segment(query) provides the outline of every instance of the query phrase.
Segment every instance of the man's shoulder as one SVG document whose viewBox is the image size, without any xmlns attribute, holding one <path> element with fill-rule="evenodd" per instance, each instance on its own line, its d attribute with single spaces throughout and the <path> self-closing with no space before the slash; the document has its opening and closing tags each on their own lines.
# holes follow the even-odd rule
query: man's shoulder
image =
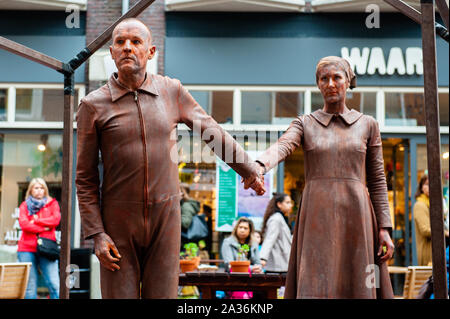
<svg viewBox="0 0 450 319">
<path fill-rule="evenodd" d="M 99 88 L 91 92 L 81 99 L 81 103 L 85 103 L 95 107 L 102 104 L 112 101 L 110 89 L 109 88 L 107 83 Z"/>
<path fill-rule="evenodd" d="M 178 79 L 163 75 L 155 74 L 151 74 L 153 84 L 157 86 L 158 90 L 169 90 L 171 89 L 178 90 L 182 82 Z"/>
</svg>

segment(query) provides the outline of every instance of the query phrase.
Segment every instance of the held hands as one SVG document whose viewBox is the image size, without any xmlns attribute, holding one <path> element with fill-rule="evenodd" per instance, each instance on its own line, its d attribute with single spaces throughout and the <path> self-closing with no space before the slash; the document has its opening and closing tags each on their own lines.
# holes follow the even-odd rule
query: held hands
<svg viewBox="0 0 450 319">
<path fill-rule="evenodd" d="M 252 188 L 257 194 L 257 195 L 261 196 L 266 192 L 264 184 L 264 177 L 263 175 L 265 170 L 262 166 L 256 163 L 255 164 L 257 172 L 257 174 L 255 177 L 254 175 L 246 178 L 242 178 L 241 180 L 244 184 L 244 189 Z"/>
<path fill-rule="evenodd" d="M 376 255 L 380 256 L 380 262 L 383 263 L 387 261 L 392 258 L 394 251 L 394 245 L 389 234 L 388 230 L 383 228 L 379 230 L 379 247 L 378 254 Z M 386 250 L 383 256 L 383 247 L 386 247 Z"/>
<path fill-rule="evenodd" d="M 118 264 L 116 263 L 120 261 L 121 256 L 112 239 L 105 233 L 100 233 L 94 236 L 94 243 L 95 253 L 99 260 L 102 266 L 106 268 L 111 271 L 119 270 L 120 268 Z"/>
</svg>

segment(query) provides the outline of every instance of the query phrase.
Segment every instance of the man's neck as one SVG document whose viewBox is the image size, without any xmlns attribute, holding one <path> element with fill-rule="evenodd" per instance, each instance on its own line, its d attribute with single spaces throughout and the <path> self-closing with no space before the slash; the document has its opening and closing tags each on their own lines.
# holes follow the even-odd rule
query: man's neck
<svg viewBox="0 0 450 319">
<path fill-rule="evenodd" d="M 136 73 L 131 73 L 131 74 L 120 72 L 118 74 L 118 80 L 120 84 L 129 89 L 133 91 L 135 91 L 142 85 L 146 78 L 146 74 L 145 69 L 144 71 Z"/>
</svg>

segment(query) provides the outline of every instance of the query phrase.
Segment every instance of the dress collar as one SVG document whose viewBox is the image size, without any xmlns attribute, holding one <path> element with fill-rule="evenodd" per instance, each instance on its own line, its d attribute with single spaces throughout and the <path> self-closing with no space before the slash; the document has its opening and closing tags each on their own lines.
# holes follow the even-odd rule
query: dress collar
<svg viewBox="0 0 450 319">
<path fill-rule="evenodd" d="M 351 125 L 357 121 L 363 114 L 353 109 L 348 112 L 344 114 L 330 114 L 320 109 L 310 114 L 312 115 L 317 121 L 326 127 L 328 126 L 331 121 L 333 117 L 341 117 L 344 121 L 346 124 Z"/>
<path fill-rule="evenodd" d="M 125 87 L 119 82 L 117 77 L 117 73 L 113 73 L 109 79 L 108 83 L 113 103 L 123 96 L 128 93 L 133 92 L 133 91 Z M 157 90 L 152 80 L 152 76 L 146 73 L 146 77 L 143 83 L 138 89 L 138 91 L 143 91 L 155 95 L 159 95 Z"/>
</svg>

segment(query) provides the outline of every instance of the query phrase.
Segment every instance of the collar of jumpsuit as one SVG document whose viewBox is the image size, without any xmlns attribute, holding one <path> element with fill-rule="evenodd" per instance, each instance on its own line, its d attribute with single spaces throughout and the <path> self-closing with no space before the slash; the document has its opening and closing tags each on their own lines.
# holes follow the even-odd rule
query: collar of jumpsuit
<svg viewBox="0 0 450 319">
<path fill-rule="evenodd" d="M 135 92 L 125 87 L 118 81 L 118 77 L 117 73 L 113 73 L 110 78 L 108 82 L 109 89 L 111 94 L 112 102 L 116 101 L 126 94 Z M 151 77 L 147 72 L 146 76 L 144 81 L 137 91 L 142 91 L 158 96 L 159 94 L 158 90 L 153 84 Z"/>
</svg>

